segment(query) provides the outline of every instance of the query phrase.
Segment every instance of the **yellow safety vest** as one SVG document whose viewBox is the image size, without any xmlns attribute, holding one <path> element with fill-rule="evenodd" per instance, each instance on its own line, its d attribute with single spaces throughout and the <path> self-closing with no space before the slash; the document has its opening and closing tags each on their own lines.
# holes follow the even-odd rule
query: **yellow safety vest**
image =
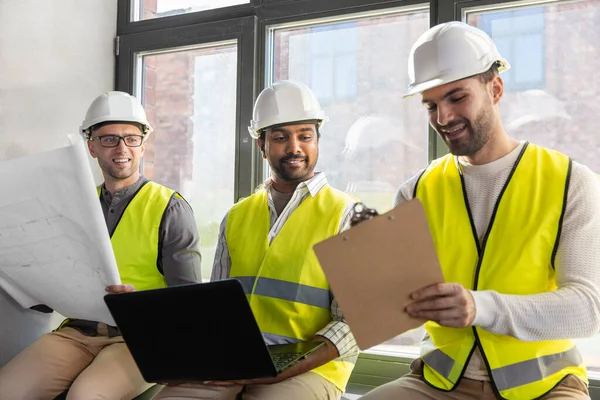
<svg viewBox="0 0 600 400">
<path fill-rule="evenodd" d="M 127 206 L 115 229 L 111 234 L 111 241 L 117 263 L 120 276 L 123 284 L 132 284 L 138 290 L 145 290 L 166 287 L 166 280 L 158 269 L 157 265 L 159 254 L 159 227 L 168 204 L 176 192 L 152 181 L 147 181 L 139 190 Z M 100 196 L 101 187 L 97 187 Z"/>
<path fill-rule="evenodd" d="M 560 237 L 561 225 L 565 210 L 572 161 L 565 155 L 526 143 L 497 201 L 488 230 L 480 244 L 472 221 L 460 166 L 452 154 L 432 162 L 420 178 L 415 189 L 415 194 L 424 206 L 446 282 L 460 282 L 464 287 L 476 290 L 494 290 L 502 294 L 527 295 L 556 290 L 554 260 Z M 478 346 L 483 356 L 495 391 L 504 399 L 531 399 L 538 398 L 549 392 L 569 374 L 575 375 L 587 383 L 586 370 L 579 352 L 571 340 L 554 340 L 534 342 L 525 342 L 512 337 L 492 333 L 478 327 L 458 328 L 443 327 L 429 320 L 425 325 L 430 337 L 421 345 L 421 357 L 424 362 L 424 380 L 440 390 L 451 391 L 462 377 L 473 350 Z"/>
<path fill-rule="evenodd" d="M 268 192 L 261 190 L 233 206 L 227 217 L 226 238 L 231 260 L 230 277 L 235 277 L 242 283 L 257 322 L 266 341 L 271 344 L 291 343 L 313 339 L 316 333 L 331 321 L 330 309 L 331 305 L 330 287 L 313 251 L 313 245 L 338 233 L 340 223 L 349 199 L 347 195 L 326 185 L 313 198 L 310 194 L 291 215 L 277 236 L 269 245 L 270 217 L 268 206 Z M 312 370 L 343 391 L 355 364 L 345 361 L 332 361 L 322 366 Z"/>
</svg>

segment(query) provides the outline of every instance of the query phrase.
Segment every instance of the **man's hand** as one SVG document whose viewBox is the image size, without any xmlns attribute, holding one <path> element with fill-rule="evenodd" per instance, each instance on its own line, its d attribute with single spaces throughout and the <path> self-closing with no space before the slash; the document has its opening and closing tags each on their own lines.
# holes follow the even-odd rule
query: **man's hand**
<svg viewBox="0 0 600 400">
<path fill-rule="evenodd" d="M 133 292 L 136 290 L 134 286 L 130 284 L 120 284 L 118 285 L 112 285 L 105 287 L 105 291 L 112 294 L 117 294 L 124 293 Z"/>
<path fill-rule="evenodd" d="M 408 305 L 406 310 L 412 317 L 430 320 L 444 326 L 461 328 L 466 327 L 471 325 L 475 317 L 476 310 L 474 300 L 470 292 L 458 283 L 438 283 L 426 287 L 416 291 L 411 294 L 412 303 Z"/>
</svg>

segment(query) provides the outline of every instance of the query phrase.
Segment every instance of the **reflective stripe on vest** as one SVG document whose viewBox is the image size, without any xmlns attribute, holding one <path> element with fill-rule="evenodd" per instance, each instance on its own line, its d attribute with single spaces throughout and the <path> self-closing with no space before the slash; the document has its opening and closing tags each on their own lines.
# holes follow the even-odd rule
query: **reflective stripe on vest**
<svg viewBox="0 0 600 400">
<path fill-rule="evenodd" d="M 144 290 L 165 287 L 167 282 L 160 272 L 157 265 L 159 254 L 159 228 L 165 211 L 172 197 L 176 192 L 154 182 L 148 181 L 137 192 L 126 207 L 117 225 L 111 235 L 111 241 L 117 263 L 120 276 L 123 284 L 131 284 L 138 290 Z M 99 186 L 98 190 L 99 196 L 102 190 Z"/>
<path fill-rule="evenodd" d="M 241 282 L 263 336 L 268 344 L 276 344 L 310 340 L 331 321 L 331 299 L 327 280 L 312 249 L 313 245 L 338 233 L 343 214 L 350 200 L 345 194 L 326 185 L 314 197 L 309 194 L 287 220 L 279 233 L 269 245 L 270 217 L 268 206 L 268 192 L 261 190 L 233 206 L 227 217 L 226 240 L 231 259 L 230 277 L 236 278 Z M 344 391 L 354 364 L 344 361 L 333 361 L 311 371 L 322 376 Z"/>
<path fill-rule="evenodd" d="M 564 352 L 545 356 L 534 359 L 528 360 L 498 368 L 492 370 L 491 374 L 496 387 L 500 392 L 515 388 L 542 380 L 560 371 L 567 365 L 576 366 L 583 364 L 582 358 L 576 346 Z M 457 382 L 465 365 L 459 365 L 450 357 L 438 349 L 434 350 L 421 356 L 424 362 L 447 380 L 453 382 Z"/>
<path fill-rule="evenodd" d="M 562 154 L 526 143 L 497 200 L 488 229 L 480 243 L 468 205 L 461 167 L 455 157 L 449 155 L 433 162 L 421 176 L 415 188 L 415 194 L 424 206 L 446 282 L 460 282 L 464 287 L 476 290 L 493 290 L 503 294 L 528 295 L 556 290 L 554 259 L 559 240 L 570 176 L 571 161 Z M 569 340 L 526 342 L 507 336 L 494 334 L 478 327 L 460 328 L 444 327 L 430 321 L 425 324 L 431 340 L 423 342 L 421 356 L 424 362 L 423 378 L 433 386 L 443 390 L 452 390 L 462 376 L 475 345 L 479 346 L 495 389 L 503 399 L 530 399 L 539 397 L 551 390 L 568 374 L 573 374 L 587 382 L 586 372 L 573 342 Z M 522 372 L 526 368 L 533 368 L 528 374 Z"/>
<path fill-rule="evenodd" d="M 457 363 L 454 359 L 444 353 L 441 350 L 435 349 L 426 353 L 421 352 L 421 359 L 431 368 L 444 378 L 452 383 L 456 383 L 459 379 L 465 366 L 465 365 Z"/>
<path fill-rule="evenodd" d="M 262 277 L 258 277 L 258 281 L 255 277 L 239 277 L 235 277 L 241 282 L 245 292 L 249 296 L 254 288 L 253 294 L 291 301 L 317 307 L 323 308 L 329 311 L 331 306 L 330 292 L 327 290 L 306 285 L 275 279 Z"/>
</svg>

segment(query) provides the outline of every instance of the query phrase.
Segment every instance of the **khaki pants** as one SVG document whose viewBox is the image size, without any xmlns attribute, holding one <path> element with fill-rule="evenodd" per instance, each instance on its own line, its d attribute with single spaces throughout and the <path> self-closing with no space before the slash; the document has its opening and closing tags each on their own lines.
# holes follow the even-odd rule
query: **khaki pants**
<svg viewBox="0 0 600 400">
<path fill-rule="evenodd" d="M 226 387 L 195 384 L 186 384 L 165 387 L 153 400 L 188 400 L 192 399 L 199 400 L 209 399 L 222 400 L 234 400 L 238 399 L 249 400 L 339 400 L 342 393 L 336 386 L 315 373 L 308 372 L 278 383 L 269 385 L 253 385 L 243 386 L 239 385 Z"/>
<path fill-rule="evenodd" d="M 144 381 L 132 357 L 121 336 L 109 338 L 105 324 L 98 324 L 98 335 L 94 337 L 84 335 L 74 328 L 65 327 L 59 331 L 46 334 L 7 363 L 0 371 L 0 400 L 51 400 L 70 387 L 67 400 L 130 400 L 152 386 Z"/>
<path fill-rule="evenodd" d="M 480 400 L 497 400 L 496 396 L 489 381 L 479 381 L 463 378 L 455 390 L 446 392 L 434 389 L 422 380 L 422 361 L 418 359 L 411 362 L 411 372 L 403 377 L 373 390 L 363 396 L 360 400 L 385 400 L 389 399 L 432 400 L 461 400 L 465 399 Z M 568 376 L 554 389 L 541 399 L 546 400 L 558 400 L 563 399 L 590 400 L 589 393 L 585 383 L 575 376 Z"/>
</svg>

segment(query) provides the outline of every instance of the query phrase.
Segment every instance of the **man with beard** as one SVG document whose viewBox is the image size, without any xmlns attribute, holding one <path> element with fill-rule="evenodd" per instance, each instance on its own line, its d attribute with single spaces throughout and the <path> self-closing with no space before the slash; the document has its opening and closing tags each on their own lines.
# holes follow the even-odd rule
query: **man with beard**
<svg viewBox="0 0 600 400">
<path fill-rule="evenodd" d="M 323 172 L 314 172 L 318 157 L 320 129 L 327 118 L 310 89 L 303 84 L 282 80 L 263 90 L 256 101 L 249 130 L 270 166 L 271 175 L 262 188 L 232 207 L 222 221 L 212 276 L 212 281 L 230 278 L 239 279 L 247 294 L 254 314 L 267 344 L 279 344 L 310 340 L 322 341 L 325 345 L 275 378 L 171 386 L 164 389 L 155 399 L 211 399 L 306 400 L 339 399 L 344 390 L 358 354 L 356 342 L 345 321 L 312 249 L 313 245 L 347 228 L 350 224 L 354 201 L 345 194 L 329 186 Z"/>
<path fill-rule="evenodd" d="M 421 36 L 412 48 L 409 63 L 410 86 L 407 96 L 420 93 L 431 125 L 448 145 L 451 154 L 434 161 L 422 172 L 399 187 L 396 205 L 417 197 L 424 206 L 446 282 L 419 289 L 411 294 L 412 302 L 403 312 L 428 321 L 419 359 L 413 361 L 408 375 L 372 391 L 362 398 L 368 400 L 399 398 L 422 399 L 535 399 L 588 399 L 586 368 L 572 339 L 593 336 L 600 327 L 600 186 L 596 175 L 588 168 L 555 151 L 512 139 L 503 128 L 498 110 L 504 87 L 499 73 L 511 68 L 487 34 L 464 23 L 452 22 L 433 27 Z"/>
<path fill-rule="evenodd" d="M 144 143 L 152 130 L 142 106 L 137 99 L 124 92 L 108 92 L 95 99 L 91 104 L 82 125 L 82 133 L 87 140 L 90 155 L 98 160 L 105 182 L 98 189 L 99 199 L 113 246 L 122 284 L 106 287 L 107 292 L 116 293 L 150 289 L 197 282 L 197 274 L 200 270 L 199 235 L 191 207 L 179 194 L 140 175 L 140 164 L 144 151 Z M 132 399 L 150 387 L 143 379 L 117 327 L 94 321 L 67 319 L 54 331 L 45 335 L 14 358 L 0 370 L 0 398 L 14 400 L 51 399 L 70 387 L 67 399 Z"/>
</svg>

